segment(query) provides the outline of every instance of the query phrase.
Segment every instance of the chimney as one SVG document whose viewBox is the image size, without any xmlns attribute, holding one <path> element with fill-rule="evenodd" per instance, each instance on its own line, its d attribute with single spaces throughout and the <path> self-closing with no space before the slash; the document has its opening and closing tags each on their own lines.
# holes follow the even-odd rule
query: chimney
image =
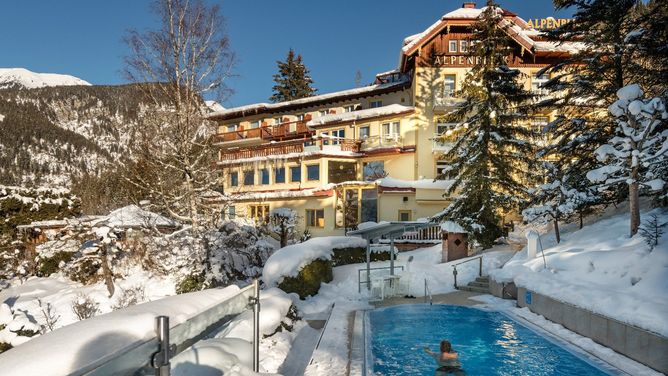
<svg viewBox="0 0 668 376">
<path fill-rule="evenodd" d="M 464 2 L 462 6 L 462 8 L 473 9 L 476 7 L 476 3 L 474 2 Z"/>
</svg>

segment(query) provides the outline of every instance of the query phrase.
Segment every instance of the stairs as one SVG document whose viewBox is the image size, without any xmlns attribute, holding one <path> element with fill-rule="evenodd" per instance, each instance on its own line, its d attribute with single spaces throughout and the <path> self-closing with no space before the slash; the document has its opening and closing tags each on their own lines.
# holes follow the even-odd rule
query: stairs
<svg viewBox="0 0 668 376">
<path fill-rule="evenodd" d="M 464 291 L 476 292 L 481 293 L 489 293 L 489 277 L 485 276 L 481 277 L 477 277 L 476 280 L 469 283 L 465 286 L 459 286 L 458 289 Z"/>
</svg>

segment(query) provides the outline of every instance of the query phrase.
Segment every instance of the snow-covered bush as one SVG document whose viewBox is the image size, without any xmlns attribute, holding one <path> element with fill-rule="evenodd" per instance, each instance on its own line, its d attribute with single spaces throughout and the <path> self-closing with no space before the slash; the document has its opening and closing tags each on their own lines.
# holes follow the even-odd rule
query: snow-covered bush
<svg viewBox="0 0 668 376">
<path fill-rule="evenodd" d="M 339 266 L 366 262 L 366 247 L 348 247 L 346 248 L 336 248 L 333 250 L 332 261 L 332 266 Z M 379 261 L 385 261 L 390 259 L 390 254 L 389 249 L 384 251 L 371 251 L 370 258 L 372 262 Z"/>
<path fill-rule="evenodd" d="M 99 303 L 95 301 L 92 297 L 81 294 L 76 297 L 72 302 L 71 306 L 72 310 L 79 320 L 84 320 L 92 317 L 99 313 Z"/>
<path fill-rule="evenodd" d="M 615 118 L 616 127 L 614 136 L 596 150 L 597 159 L 605 165 L 587 173 L 587 178 L 591 181 L 600 185 L 600 190 L 625 182 L 629 188 L 629 195 L 631 223 L 630 236 L 635 235 L 640 224 L 639 203 L 639 192 L 641 188 L 648 188 L 654 191 L 660 191 L 666 182 L 653 175 L 653 166 L 665 164 L 668 151 L 668 129 L 663 125 L 668 119 L 668 114 L 663 98 L 659 97 L 647 99 L 643 98 L 644 93 L 638 84 L 632 84 L 618 90 L 617 94 L 618 100 L 608 107 L 608 111 Z"/>
<path fill-rule="evenodd" d="M 35 319 L 24 311 L 15 311 L 5 302 L 0 305 L 0 353 L 19 345 L 29 340 L 40 333 L 40 328 Z"/>
<path fill-rule="evenodd" d="M 146 295 L 144 286 L 139 285 L 124 289 L 123 289 L 114 305 L 112 305 L 112 309 L 116 310 L 124 308 L 141 303 L 146 302 Z"/>
<path fill-rule="evenodd" d="M 302 300 L 309 296 L 313 296 L 317 294 L 322 283 L 327 283 L 333 280 L 332 264 L 329 260 L 316 259 L 304 266 L 295 277 L 285 276 L 278 285 L 280 289 L 288 293 L 297 293 Z"/>
</svg>

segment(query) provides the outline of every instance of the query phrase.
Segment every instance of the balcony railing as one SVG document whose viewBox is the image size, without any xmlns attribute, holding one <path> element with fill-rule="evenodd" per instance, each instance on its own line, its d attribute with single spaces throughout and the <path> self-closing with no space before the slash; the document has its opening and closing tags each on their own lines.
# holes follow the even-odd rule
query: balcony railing
<svg viewBox="0 0 668 376">
<path fill-rule="evenodd" d="M 449 95 L 437 94 L 439 95 L 434 95 L 433 100 L 433 107 L 434 111 L 448 111 L 457 106 L 463 101 L 462 99 Z"/>
<path fill-rule="evenodd" d="M 362 140 L 361 149 L 364 150 L 392 147 L 399 147 L 403 146 L 403 141 L 401 136 L 397 134 L 391 134 L 387 135 L 372 136 L 367 137 Z"/>
<path fill-rule="evenodd" d="M 456 140 L 452 140 L 449 138 L 444 138 L 442 134 L 435 133 L 432 139 L 433 144 L 432 149 L 433 152 L 439 152 L 446 153 L 450 151 L 454 145 Z"/>
<path fill-rule="evenodd" d="M 292 139 L 311 135 L 312 131 L 307 127 L 305 121 L 298 121 L 269 126 L 262 126 L 257 128 L 237 130 L 229 132 L 220 133 L 214 136 L 214 143 L 221 143 L 244 140 L 250 140 L 254 139 L 261 140 L 270 140 L 274 141 Z"/>
<path fill-rule="evenodd" d="M 283 155 L 313 151 L 346 151 L 356 153 L 360 151 L 360 147 L 361 141 L 353 140 L 338 140 L 336 144 L 331 144 L 335 141 L 329 140 L 310 140 L 278 145 L 264 145 L 234 150 L 227 150 L 221 151 L 220 157 L 220 161 L 232 161 L 236 160 L 260 157 L 266 157 L 276 155 Z"/>
</svg>

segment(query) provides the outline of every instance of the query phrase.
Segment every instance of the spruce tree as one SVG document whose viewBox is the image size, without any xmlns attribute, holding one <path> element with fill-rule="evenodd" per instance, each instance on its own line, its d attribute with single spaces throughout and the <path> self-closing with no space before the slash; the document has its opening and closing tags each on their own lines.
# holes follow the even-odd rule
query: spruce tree
<svg viewBox="0 0 668 376">
<path fill-rule="evenodd" d="M 311 87 L 313 81 L 310 76 L 309 71 L 303 63 L 301 55 L 295 56 L 294 50 L 290 49 L 287 56 L 286 61 L 277 61 L 278 69 L 278 73 L 273 76 L 275 84 L 272 89 L 273 93 L 269 100 L 275 103 L 313 96 L 317 90 Z"/>
<path fill-rule="evenodd" d="M 447 194 L 455 196 L 454 200 L 439 217 L 457 222 L 465 228 L 473 238 L 485 248 L 491 247 L 495 239 L 502 235 L 500 212 L 516 209 L 526 196 L 524 186 L 528 177 L 527 164 L 533 151 L 530 129 L 519 124 L 526 119 L 532 95 L 524 89 L 521 81 L 524 77 L 520 71 L 507 67 L 505 60 L 513 49 L 511 42 L 500 23 L 502 9 L 489 0 L 487 6 L 474 26 L 472 54 L 477 62 L 467 74 L 459 94 L 463 101 L 445 120 L 459 124 L 454 131 L 460 135 L 444 158 L 451 162 L 448 170 L 454 181 Z"/>
<path fill-rule="evenodd" d="M 553 76 L 544 86 L 554 95 L 538 104 L 541 108 L 557 111 L 557 119 L 550 124 L 549 133 L 553 142 L 542 151 L 543 155 L 563 161 L 564 174 L 572 176 L 582 176 L 599 165 L 594 152 L 614 134 L 614 123 L 607 113 L 607 107 L 617 99 L 615 95 L 618 90 L 631 83 L 644 82 L 651 73 L 651 65 L 642 63 L 638 60 L 639 46 L 634 42 L 642 12 L 640 0 L 555 0 L 556 9 L 575 8 L 574 20 L 547 34 L 548 39 L 557 43 L 575 42 L 577 48 L 570 57 L 548 67 L 543 71 Z M 607 196 L 607 201 L 619 201 L 627 195 L 627 188 L 620 185 Z"/>
</svg>

